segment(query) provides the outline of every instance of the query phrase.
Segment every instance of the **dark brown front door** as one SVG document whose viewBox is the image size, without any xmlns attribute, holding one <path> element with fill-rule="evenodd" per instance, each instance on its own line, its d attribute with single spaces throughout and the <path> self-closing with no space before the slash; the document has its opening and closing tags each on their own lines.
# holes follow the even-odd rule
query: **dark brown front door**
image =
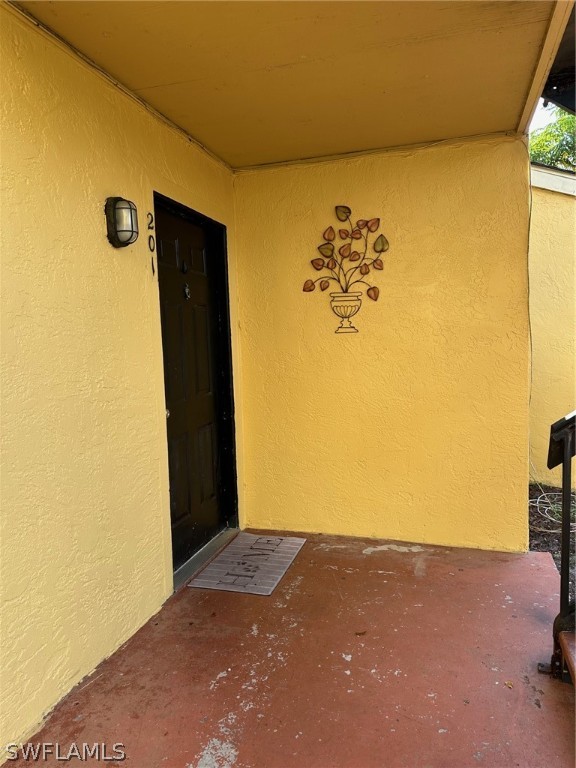
<svg viewBox="0 0 576 768">
<path fill-rule="evenodd" d="M 156 228 L 166 405 L 173 559 L 175 569 L 185 562 L 192 554 L 222 529 L 236 522 L 236 494 L 230 348 L 226 268 L 225 231 L 223 227 L 159 196 L 155 196 Z"/>
</svg>

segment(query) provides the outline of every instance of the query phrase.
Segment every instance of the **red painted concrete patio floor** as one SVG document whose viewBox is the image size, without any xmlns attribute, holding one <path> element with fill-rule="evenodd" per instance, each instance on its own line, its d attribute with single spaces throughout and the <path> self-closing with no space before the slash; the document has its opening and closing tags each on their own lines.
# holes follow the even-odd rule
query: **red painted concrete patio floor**
<svg viewBox="0 0 576 768">
<path fill-rule="evenodd" d="M 551 657 L 551 624 L 557 611 L 559 578 L 549 554 L 518 555 L 400 544 L 316 535 L 309 539 L 275 592 L 269 597 L 182 588 L 130 641 L 61 702 L 33 741 L 59 742 L 63 751 L 69 743 L 123 742 L 128 765 L 143 768 L 477 768 L 554 768 L 574 766 L 574 688 L 536 673 L 537 663 Z"/>
</svg>

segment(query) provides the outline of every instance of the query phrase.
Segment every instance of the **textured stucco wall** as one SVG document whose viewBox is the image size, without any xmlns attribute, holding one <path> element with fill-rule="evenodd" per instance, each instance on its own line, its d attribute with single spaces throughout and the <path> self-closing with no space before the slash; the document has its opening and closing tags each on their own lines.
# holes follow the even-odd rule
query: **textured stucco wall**
<svg viewBox="0 0 576 768">
<path fill-rule="evenodd" d="M 576 196 L 533 187 L 529 256 L 530 278 L 530 314 L 532 333 L 532 385 L 530 407 L 530 477 L 540 482 L 557 486 L 561 484 L 561 467 L 551 471 L 546 467 L 550 427 L 552 423 L 576 408 Z"/>
<path fill-rule="evenodd" d="M 4 7 L 0 9 L 2 116 L 2 442 L 0 744 L 26 735 L 57 700 L 156 611 L 172 589 L 163 379 L 158 294 L 144 233 L 154 189 L 228 225 L 240 508 L 242 525 L 365 535 L 503 549 L 523 549 L 526 544 L 527 415 L 528 370 L 526 260 L 528 180 L 526 149 L 520 141 L 485 141 L 238 174 L 234 182 L 229 171 L 104 80 L 62 47 Z M 379 280 L 380 302 L 366 303 L 357 319 L 359 335 L 337 336 L 327 294 L 302 294 L 302 282 L 313 275 L 309 262 L 338 202 L 349 204 L 357 216 L 380 216 L 392 247 Z M 118 193 L 137 202 L 143 235 L 133 247 L 115 252 L 105 240 L 104 198 Z"/>
<path fill-rule="evenodd" d="M 230 172 L 126 96 L 53 41 L 4 8 L 0 9 L 2 153 L 2 494 L 1 569 L 2 585 L 0 743 L 26 735 L 60 697 L 158 610 L 172 588 L 164 398 L 157 278 L 152 275 L 146 228 L 146 212 L 152 208 L 155 189 L 230 226 L 233 221 L 233 186 Z M 136 201 L 142 235 L 134 246 L 116 251 L 106 241 L 103 205 L 109 195 L 121 195 Z M 230 258 L 233 262 L 233 229 L 229 229 Z"/>
<path fill-rule="evenodd" d="M 236 178 L 240 313 L 243 349 L 245 522 L 247 526 L 370 536 L 507 550 L 524 550 L 527 545 L 528 420 L 529 347 L 528 342 L 527 261 L 529 180 L 527 150 L 521 139 L 480 141 L 239 173 Z M 381 290 L 378 304 L 367 300 L 355 319 L 358 334 L 337 335 L 327 293 L 302 293 L 304 279 L 318 277 L 310 265 L 325 228 L 334 223 L 334 205 L 348 204 L 356 218 L 380 217 L 390 246 L 385 268 L 374 280 Z"/>
</svg>

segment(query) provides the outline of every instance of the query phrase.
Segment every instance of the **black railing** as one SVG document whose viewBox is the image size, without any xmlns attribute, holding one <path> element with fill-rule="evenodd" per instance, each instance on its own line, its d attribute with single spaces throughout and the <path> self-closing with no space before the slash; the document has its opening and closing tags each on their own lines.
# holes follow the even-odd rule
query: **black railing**
<svg viewBox="0 0 576 768">
<path fill-rule="evenodd" d="M 571 511 L 571 463 L 576 451 L 576 411 L 555 422 L 551 428 L 547 467 L 551 469 L 562 464 L 562 510 L 560 588 L 560 611 L 553 623 L 553 652 L 550 664 L 539 664 L 539 671 L 561 679 L 568 679 L 565 662 L 559 640 L 561 631 L 575 632 L 575 611 L 574 600 L 570 601 Z"/>
</svg>

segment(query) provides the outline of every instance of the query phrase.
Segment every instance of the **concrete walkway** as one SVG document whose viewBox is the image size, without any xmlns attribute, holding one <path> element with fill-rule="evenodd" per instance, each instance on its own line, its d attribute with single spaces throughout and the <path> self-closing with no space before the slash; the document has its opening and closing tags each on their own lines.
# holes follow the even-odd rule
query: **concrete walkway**
<svg viewBox="0 0 576 768">
<path fill-rule="evenodd" d="M 559 577 L 549 554 L 515 555 L 313 535 L 271 597 L 182 588 L 145 627 L 61 702 L 33 741 L 59 742 L 64 753 L 68 744 L 106 742 L 109 755 L 115 742 L 123 743 L 127 760 L 117 764 L 146 768 L 572 768 L 574 764 L 574 688 L 537 674 L 537 662 L 550 660 L 551 625 L 558 608 Z M 65 765 L 50 759 L 42 765 Z M 116 765 L 92 760 L 84 764 Z M 30 765 L 21 760 L 8 765 Z"/>
</svg>

